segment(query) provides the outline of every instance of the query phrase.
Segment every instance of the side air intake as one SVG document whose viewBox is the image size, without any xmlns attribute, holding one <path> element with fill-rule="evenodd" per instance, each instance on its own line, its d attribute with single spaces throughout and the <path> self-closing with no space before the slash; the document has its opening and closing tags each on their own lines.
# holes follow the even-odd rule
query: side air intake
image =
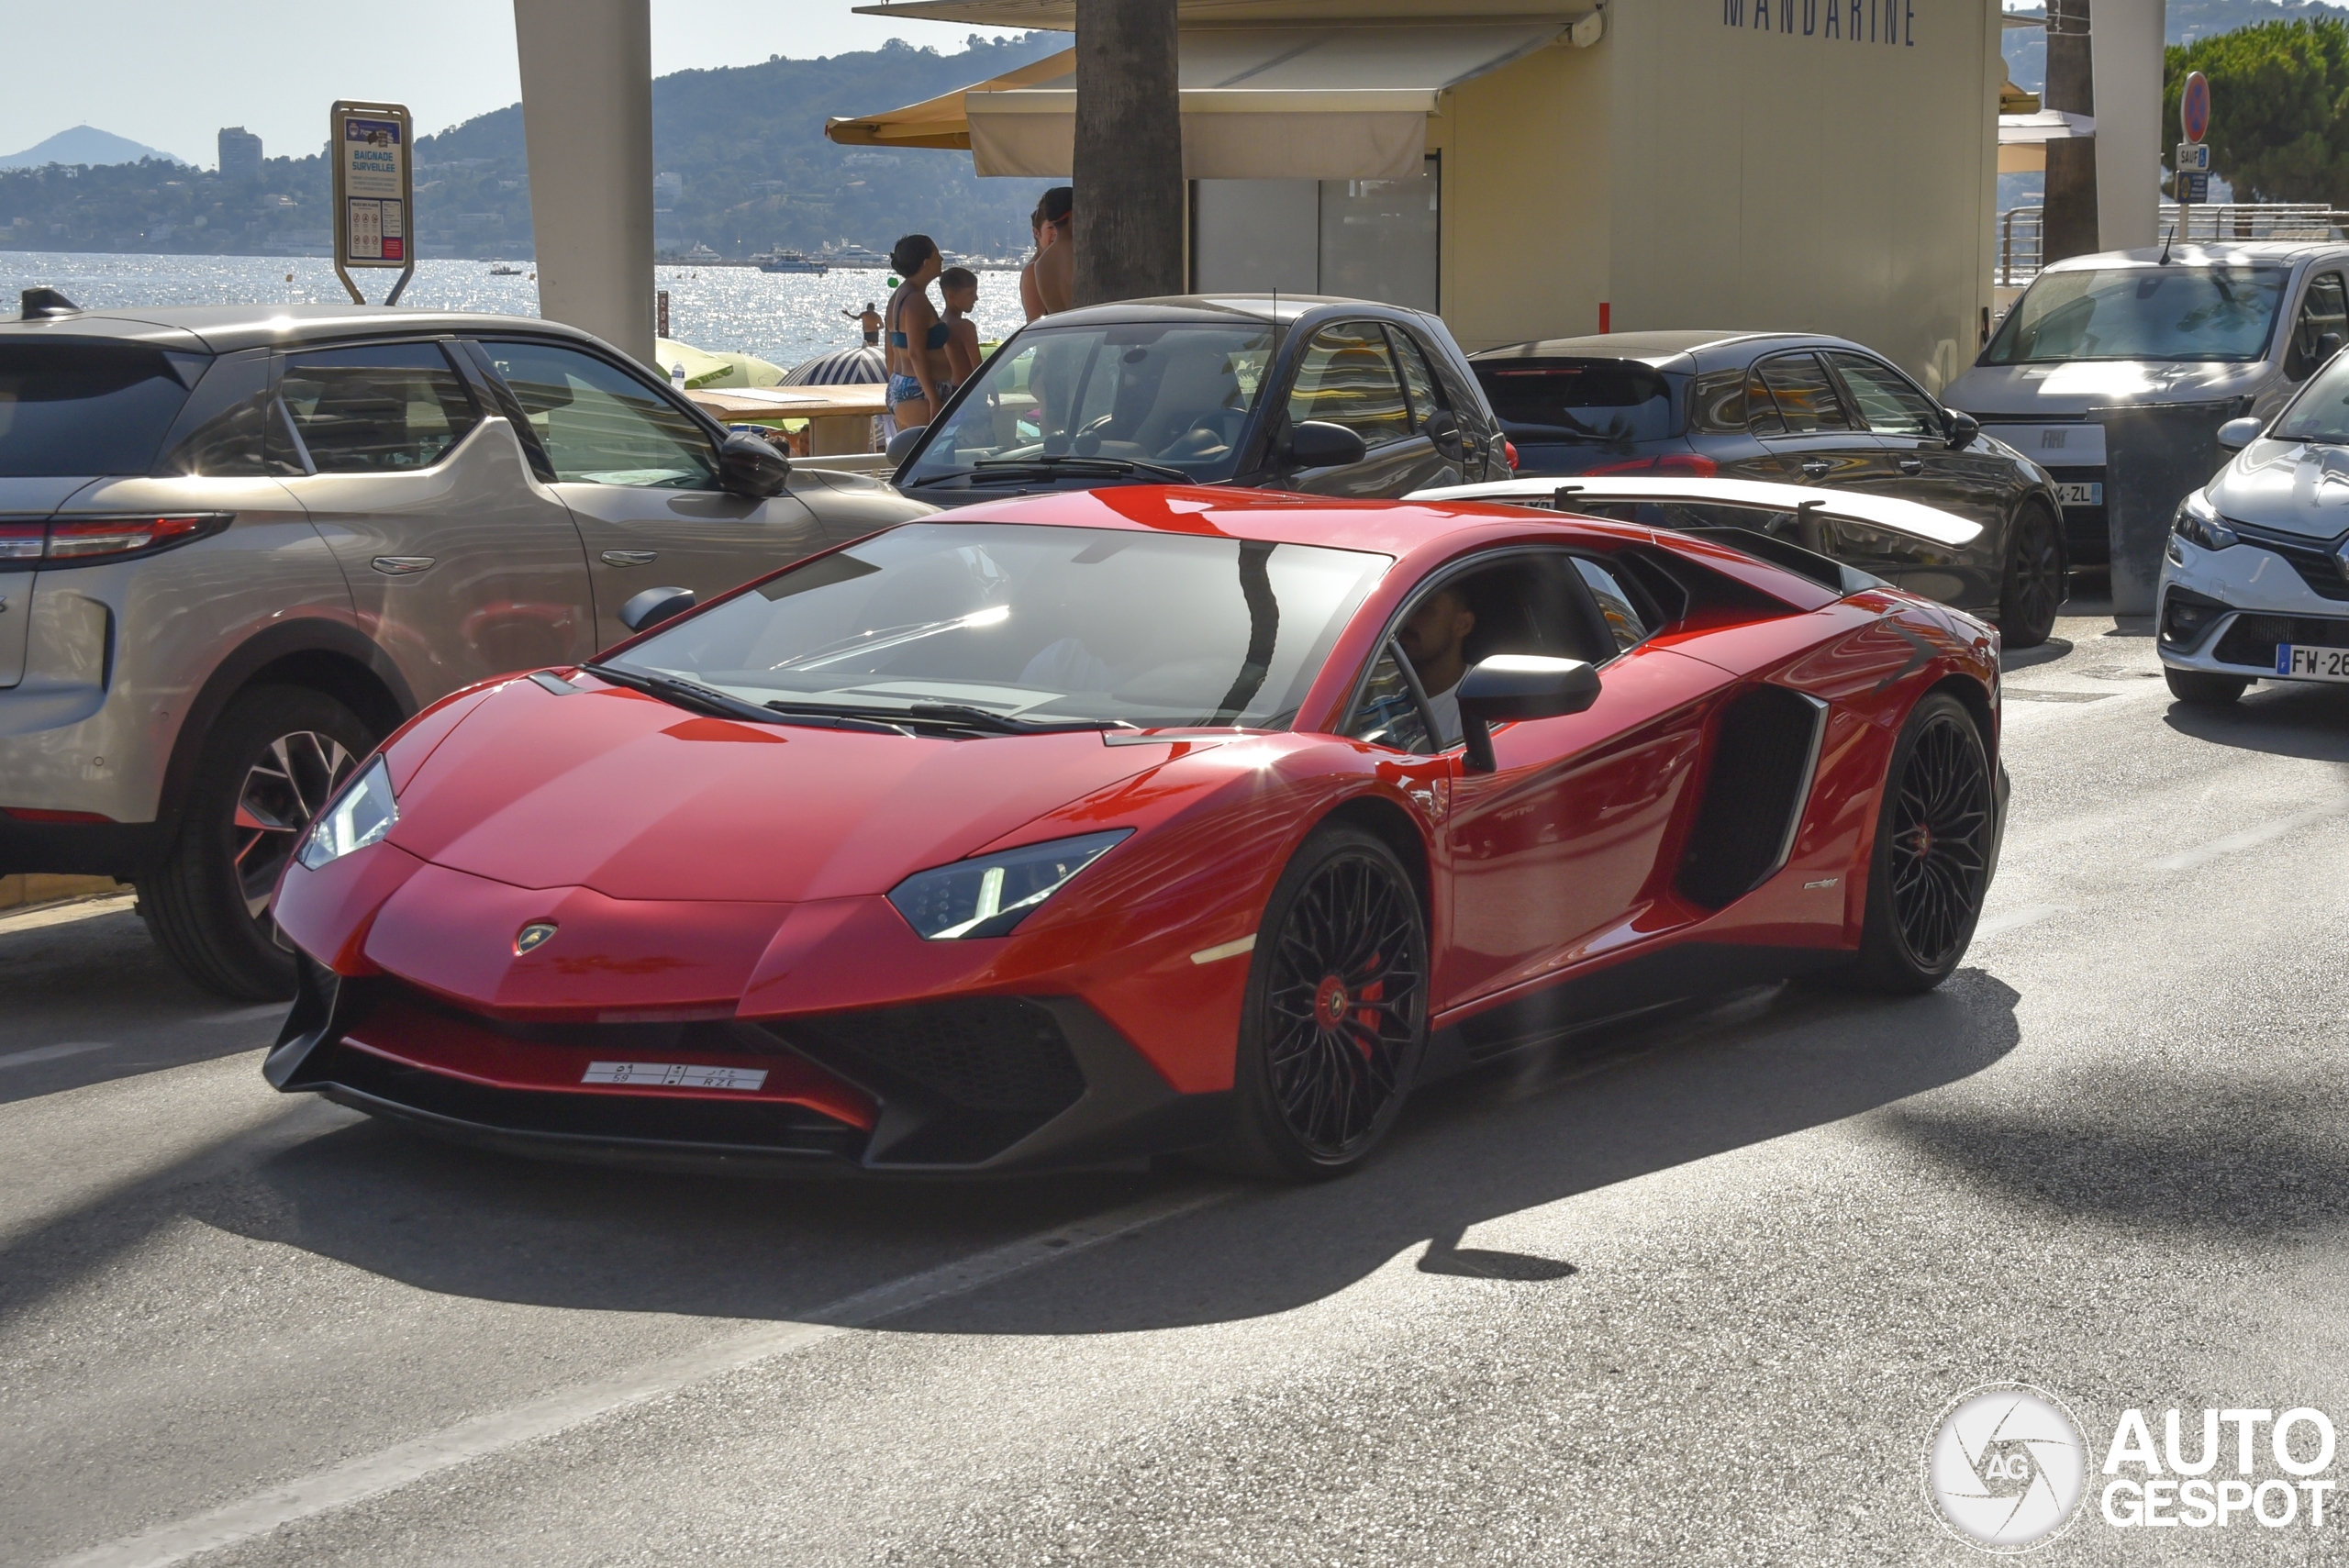
<svg viewBox="0 0 2349 1568">
<path fill-rule="evenodd" d="M 1783 867 L 1791 852 L 1823 737 L 1827 708 L 1821 701 L 1778 686 L 1756 684 L 1734 697 L 1721 712 L 1694 830 L 1676 881 L 1682 895 L 1701 906 L 1719 909 L 1753 890 Z"/>
</svg>

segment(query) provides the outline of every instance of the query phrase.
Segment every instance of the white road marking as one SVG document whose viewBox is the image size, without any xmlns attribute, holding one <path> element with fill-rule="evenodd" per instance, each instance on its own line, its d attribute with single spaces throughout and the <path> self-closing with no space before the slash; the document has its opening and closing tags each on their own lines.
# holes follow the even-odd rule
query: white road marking
<svg viewBox="0 0 2349 1568">
<path fill-rule="evenodd" d="M 610 1378 L 566 1388 L 261 1491 L 240 1501 L 60 1559 L 52 1568 L 166 1568 L 203 1553 L 265 1536 L 284 1525 L 384 1495 L 419 1478 L 568 1430 L 620 1409 L 666 1396 L 689 1385 L 780 1356 L 797 1353 L 902 1314 L 973 1291 L 1049 1262 L 1223 1201 L 1242 1189 L 1230 1188 L 1180 1191 L 1078 1221 L 854 1295 L 813 1311 L 802 1321 L 760 1329 L 652 1362 Z"/>
<path fill-rule="evenodd" d="M 110 1041 L 71 1041 L 0 1055 L 0 1070 L 56 1060 L 106 1048 Z"/>
<path fill-rule="evenodd" d="M 1255 944 L 1255 935 L 1252 934 L 1247 937 L 1193 953 L 1190 957 L 1194 965 L 1204 965 L 1251 951 Z"/>
<path fill-rule="evenodd" d="M 2255 827 L 2224 836 L 2171 856 L 2152 862 L 2154 870 L 2172 873 L 2192 870 L 2216 859 L 2260 846 L 2349 809 L 2349 795 L 2344 795 Z"/>
<path fill-rule="evenodd" d="M 2043 903 L 2018 906 L 1986 914 L 1977 921 L 1973 939 L 1978 940 L 2033 924 L 2062 912 L 2064 906 Z"/>
</svg>

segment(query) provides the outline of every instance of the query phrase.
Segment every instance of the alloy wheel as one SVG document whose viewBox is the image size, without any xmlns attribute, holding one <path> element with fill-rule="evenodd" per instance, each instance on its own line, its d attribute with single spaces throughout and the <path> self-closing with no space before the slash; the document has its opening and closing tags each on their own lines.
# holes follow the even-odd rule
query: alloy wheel
<svg viewBox="0 0 2349 1568">
<path fill-rule="evenodd" d="M 1368 854 L 1344 854 L 1319 868 L 1293 902 L 1278 940 L 1266 995 L 1265 1057 L 1274 1098 L 1289 1130 L 1318 1160 L 1342 1160 L 1374 1134 L 1382 1112 L 1401 1093 L 1423 1005 L 1425 956 L 1412 889 Z"/>
<path fill-rule="evenodd" d="M 239 788 L 234 814 L 234 857 L 240 891 L 248 914 L 257 922 L 263 921 L 279 877 L 312 821 L 352 772 L 359 759 L 333 737 L 305 729 L 278 737 L 249 768 Z"/>
<path fill-rule="evenodd" d="M 2054 528 L 2035 507 L 2025 516 L 2014 545 L 2014 604 L 2020 626 L 2052 628 L 2062 600 L 2061 553 Z"/>
<path fill-rule="evenodd" d="M 1894 809 L 1889 866 L 1894 920 L 1913 959 L 1929 970 L 1947 962 L 1969 932 L 1986 889 L 1991 816 L 1989 783 L 1979 746 L 1965 721 L 1953 712 L 1935 715 L 1917 738 L 1903 771 Z"/>
</svg>

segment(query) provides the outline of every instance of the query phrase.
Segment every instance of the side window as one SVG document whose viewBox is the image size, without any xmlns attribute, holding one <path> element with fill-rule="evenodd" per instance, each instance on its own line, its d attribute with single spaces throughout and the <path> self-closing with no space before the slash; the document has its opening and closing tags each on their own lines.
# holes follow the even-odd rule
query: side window
<svg viewBox="0 0 2349 1568">
<path fill-rule="evenodd" d="M 1375 323 L 1344 323 L 1324 328 L 1315 335 L 1301 356 L 1287 404 L 1291 424 L 1318 420 L 1342 425 L 1356 431 L 1369 448 L 1408 438 L 1412 429 L 1405 397 L 1380 328 Z"/>
<path fill-rule="evenodd" d="M 2328 358 L 2321 342 L 2327 333 L 2334 336 L 2336 348 L 2349 337 L 2349 293 L 2345 293 L 2342 274 L 2329 272 L 2310 279 L 2295 328 L 2287 370 L 2294 379 L 2303 379 Z"/>
<path fill-rule="evenodd" d="M 1870 430 L 1887 434 L 1925 437 L 1939 434 L 1942 425 L 1937 411 L 1924 395 L 1888 367 L 1868 357 L 1844 352 L 1835 352 L 1829 355 Z"/>
<path fill-rule="evenodd" d="M 678 489 L 715 489 L 718 455 L 704 428 L 646 384 L 596 356 L 555 345 L 511 340 L 483 342 L 482 347 L 520 404 L 561 481 Z"/>
<path fill-rule="evenodd" d="M 1412 754 L 1426 755 L 1436 751 L 1390 640 L 1375 663 L 1349 732 L 1353 738 Z"/>
<path fill-rule="evenodd" d="M 1690 401 L 1693 421 L 1699 428 L 1720 432 L 1745 431 L 1748 428 L 1746 383 L 1751 372 L 1731 370 L 1709 372 L 1697 376 L 1691 385 Z"/>
<path fill-rule="evenodd" d="M 437 343 L 411 343 L 303 350 L 286 356 L 280 379 L 281 399 L 317 472 L 382 473 L 417 471 L 437 464 L 478 421 L 470 394 Z"/>
<path fill-rule="evenodd" d="M 271 451 L 271 437 L 279 423 L 269 393 L 270 351 L 257 349 L 217 359 L 198 384 L 167 440 L 165 454 L 155 466 L 159 474 L 218 477 L 303 473 L 298 463 L 291 462 L 290 445 L 280 441 L 283 451 Z"/>
<path fill-rule="evenodd" d="M 1743 385 L 1743 403 L 1747 428 L 1751 434 L 1757 436 L 1782 435 L 1787 434 L 1787 425 L 1780 417 L 1768 388 L 1764 384 L 1760 370 L 1756 367 L 1746 372 Z"/>
<path fill-rule="evenodd" d="M 1850 423 L 1823 366 L 1813 353 L 1782 355 L 1762 361 L 1757 368 L 1788 433 L 1802 434 L 1847 429 Z"/>
<path fill-rule="evenodd" d="M 1574 557 L 1574 566 L 1593 596 L 1618 652 L 1627 651 L 1646 639 L 1653 630 L 1636 605 L 1635 598 L 1609 569 L 1586 558 Z"/>
<path fill-rule="evenodd" d="M 1387 331 L 1401 368 L 1413 430 L 1423 428 L 1428 421 L 1442 406 L 1433 377 L 1419 347 L 1406 332 L 1390 326 Z"/>
</svg>

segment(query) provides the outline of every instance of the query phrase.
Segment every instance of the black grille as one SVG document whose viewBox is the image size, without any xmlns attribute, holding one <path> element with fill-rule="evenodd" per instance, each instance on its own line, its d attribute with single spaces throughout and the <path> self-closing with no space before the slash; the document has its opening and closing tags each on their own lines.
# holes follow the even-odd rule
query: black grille
<svg viewBox="0 0 2349 1568">
<path fill-rule="evenodd" d="M 2349 648 L 2349 620 L 2309 617 L 2296 617 L 2243 614 L 2237 617 L 2212 650 L 2212 656 L 2223 663 L 2273 671 L 2278 642 L 2310 647 Z"/>
<path fill-rule="evenodd" d="M 2344 577 L 2338 553 L 2339 540 L 2325 542 L 2228 520 L 2228 524 L 2244 542 L 2254 544 L 2286 559 L 2316 595 L 2332 600 L 2349 601 L 2349 577 Z"/>
<path fill-rule="evenodd" d="M 1056 1112 L 1074 1102 L 1086 1085 L 1057 1021 L 1044 1009 L 1019 997 L 981 997 L 946 1003 L 780 1021 L 768 1027 L 796 1048 L 855 1077 L 892 1079 L 965 1110 L 985 1112 Z"/>
<path fill-rule="evenodd" d="M 1808 698 L 1776 685 L 1757 684 L 1730 702 L 1717 726 L 1712 762 L 1677 882 L 1683 895 L 1706 907 L 1721 907 L 1756 887 L 1777 869 L 1800 811 L 1824 710 Z"/>
</svg>

